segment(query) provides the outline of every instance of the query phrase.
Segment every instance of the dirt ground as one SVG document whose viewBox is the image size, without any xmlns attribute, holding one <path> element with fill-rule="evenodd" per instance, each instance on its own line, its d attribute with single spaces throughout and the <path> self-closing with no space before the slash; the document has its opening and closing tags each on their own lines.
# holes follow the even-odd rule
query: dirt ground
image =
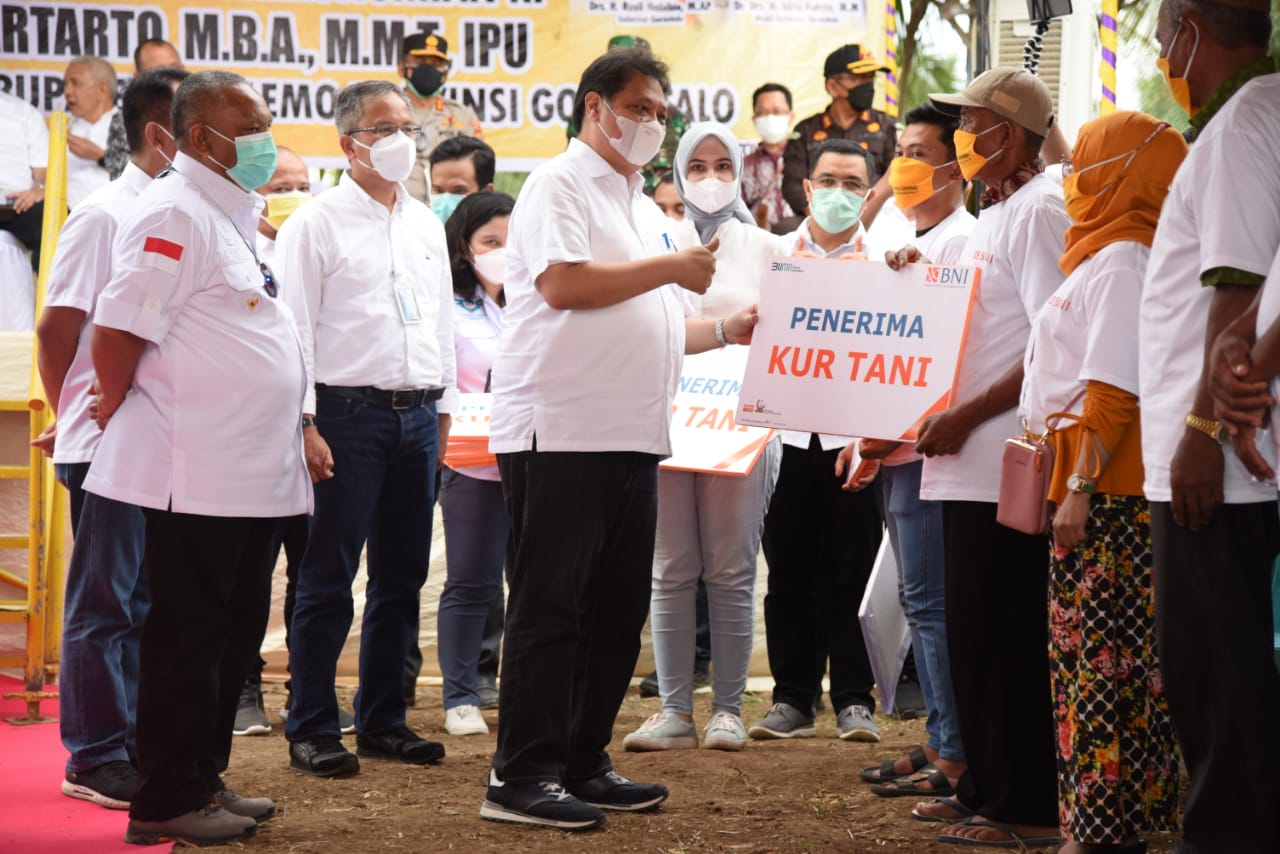
<svg viewBox="0 0 1280 854">
<path fill-rule="evenodd" d="M 880 744 L 845 743 L 834 738 L 835 720 L 830 710 L 818 717 L 818 739 L 752 742 L 738 754 L 704 749 L 635 755 L 622 752 L 620 738 L 658 709 L 657 699 L 641 699 L 633 687 L 616 722 L 613 758 L 618 772 L 632 779 L 666 783 L 672 795 L 660 811 L 643 815 L 612 815 L 602 830 L 575 834 L 483 821 L 478 815 L 495 736 L 452 737 L 444 733 L 439 688 L 422 687 L 408 721 L 421 735 L 444 742 L 448 755 L 439 766 L 416 767 L 364 759 L 359 775 L 342 780 L 321 780 L 290 770 L 278 711 L 285 697 L 281 685 L 268 685 L 265 703 L 274 728 L 268 736 L 236 738 L 228 785 L 245 795 L 268 795 L 276 801 L 280 813 L 242 847 L 262 851 L 360 854 L 376 851 L 607 851 L 676 854 L 691 852 L 957 852 L 956 847 L 935 842 L 940 826 L 911 819 L 912 798 L 882 799 L 871 794 L 857 776 L 858 770 L 922 742 L 923 722 L 879 718 L 884 737 Z M 743 717 L 750 723 L 768 711 L 767 695 L 747 695 Z M 708 692 L 696 695 L 696 717 L 700 725 L 710 716 Z M 1169 837 L 1156 837 L 1150 851 L 1167 853 L 1173 845 Z M 492 731 L 496 731 L 496 712 L 485 712 Z M 340 696 L 349 703 L 353 689 L 340 689 Z"/>
</svg>

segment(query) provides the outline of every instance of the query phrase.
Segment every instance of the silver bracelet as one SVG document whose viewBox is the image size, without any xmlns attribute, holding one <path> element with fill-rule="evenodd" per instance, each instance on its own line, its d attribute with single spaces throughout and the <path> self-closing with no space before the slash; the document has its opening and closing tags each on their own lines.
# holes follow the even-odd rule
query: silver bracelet
<svg viewBox="0 0 1280 854">
<path fill-rule="evenodd" d="M 724 331 L 725 323 L 725 318 L 717 319 L 714 330 L 716 339 L 721 347 L 728 346 L 730 343 L 726 336 Z"/>
</svg>

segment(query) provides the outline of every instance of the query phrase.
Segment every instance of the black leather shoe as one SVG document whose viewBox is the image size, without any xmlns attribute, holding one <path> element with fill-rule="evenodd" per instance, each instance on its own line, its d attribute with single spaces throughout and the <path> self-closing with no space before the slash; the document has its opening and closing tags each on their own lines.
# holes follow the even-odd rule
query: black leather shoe
<svg viewBox="0 0 1280 854">
<path fill-rule="evenodd" d="M 646 698 L 659 696 L 660 692 L 657 672 L 655 671 L 644 677 L 639 686 L 639 695 Z"/>
<path fill-rule="evenodd" d="M 420 738 L 406 726 L 401 726 L 378 732 L 357 734 L 357 754 L 361 757 L 388 759 L 410 764 L 420 765 L 438 762 L 445 757 L 445 750 L 442 744 Z"/>
<path fill-rule="evenodd" d="M 291 742 L 289 748 L 291 768 L 319 777 L 336 777 L 349 776 L 358 773 L 360 767 L 358 758 L 346 749 L 339 738 L 329 736 Z"/>
</svg>

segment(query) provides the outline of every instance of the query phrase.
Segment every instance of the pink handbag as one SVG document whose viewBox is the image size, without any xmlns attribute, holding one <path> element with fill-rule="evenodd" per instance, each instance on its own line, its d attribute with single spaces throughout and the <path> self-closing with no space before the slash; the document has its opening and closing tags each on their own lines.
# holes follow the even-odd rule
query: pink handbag
<svg viewBox="0 0 1280 854">
<path fill-rule="evenodd" d="M 1002 461 L 997 513 L 997 522 L 1025 534 L 1037 535 L 1046 533 L 1049 519 L 1047 498 L 1054 464 L 1055 448 L 1047 442 L 1048 433 L 1040 437 L 1025 436 L 1009 438 L 1005 442 Z"/>
</svg>

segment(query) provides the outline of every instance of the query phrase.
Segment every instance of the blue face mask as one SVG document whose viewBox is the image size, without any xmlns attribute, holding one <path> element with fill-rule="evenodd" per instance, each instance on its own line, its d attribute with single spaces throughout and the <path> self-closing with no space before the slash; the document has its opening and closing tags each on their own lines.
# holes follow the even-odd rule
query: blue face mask
<svg viewBox="0 0 1280 854">
<path fill-rule="evenodd" d="M 823 230 L 831 234 L 837 234 L 855 226 L 860 218 L 865 197 L 838 187 L 821 189 L 813 189 L 810 209 L 814 219 Z"/>
<path fill-rule="evenodd" d="M 209 155 L 209 159 L 224 169 L 229 177 L 244 190 L 252 191 L 266 183 L 275 171 L 277 162 L 277 149 L 270 131 L 239 136 L 233 140 L 206 124 L 208 130 L 224 140 L 235 143 L 237 158 L 234 166 L 228 167 Z"/>
<path fill-rule="evenodd" d="M 461 194 L 443 193 L 438 194 L 433 194 L 431 198 L 431 206 L 433 211 L 442 222 L 447 221 L 462 200 L 465 196 Z"/>
</svg>

